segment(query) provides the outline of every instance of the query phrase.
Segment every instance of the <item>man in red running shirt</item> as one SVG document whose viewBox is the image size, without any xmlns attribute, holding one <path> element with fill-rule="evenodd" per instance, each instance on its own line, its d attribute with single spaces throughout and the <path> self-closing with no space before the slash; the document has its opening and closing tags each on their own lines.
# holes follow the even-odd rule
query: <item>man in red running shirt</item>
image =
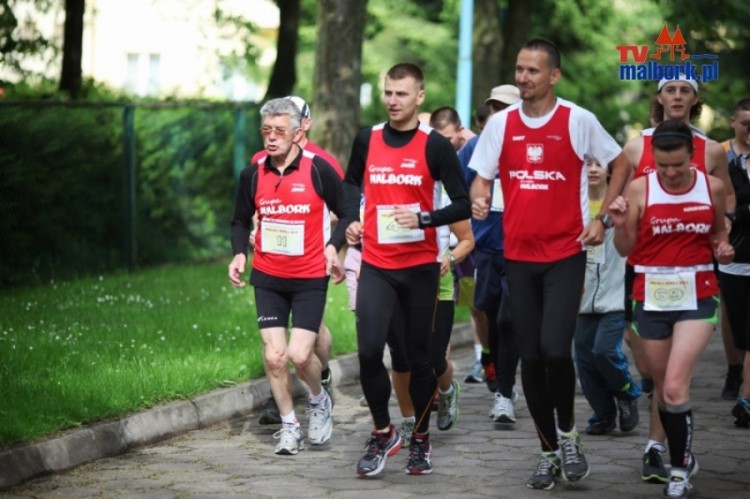
<svg viewBox="0 0 750 499">
<path fill-rule="evenodd" d="M 486 218 L 491 206 L 490 187 L 499 171 L 505 206 L 503 221 L 505 258 L 513 329 L 516 333 L 522 364 L 522 383 L 527 404 L 536 426 L 543 451 L 537 468 L 526 484 L 532 489 L 551 489 L 560 473 L 570 483 L 588 476 L 589 468 L 581 448 L 574 417 L 574 402 L 576 379 L 571 350 L 585 273 L 586 245 L 601 244 L 607 220 L 602 213 L 588 225 L 588 202 L 585 157 L 590 156 L 611 167 L 612 177 L 603 207 L 622 191 L 629 173 L 627 161 L 617 143 L 603 128 L 591 112 L 555 96 L 554 87 L 561 80 L 560 55 L 555 45 L 545 39 L 535 39 L 524 44 L 517 57 L 515 79 L 523 100 L 492 116 L 480 137 L 469 166 L 478 173 L 471 186 L 472 214 L 477 220 Z"/>
<path fill-rule="evenodd" d="M 418 108 L 424 99 L 424 77 L 421 68 L 411 63 L 399 63 L 387 72 L 384 84 L 384 101 L 389 117 L 388 122 L 361 130 L 355 138 L 344 183 L 346 212 L 354 220 L 346 230 L 348 244 L 362 243 L 362 262 L 356 302 L 358 345 L 361 384 L 375 424 L 365 454 L 357 463 L 357 474 L 364 477 L 376 476 L 383 471 L 387 458 L 401 449 L 401 440 L 390 420 L 388 404 L 392 386 L 383 359 L 388 330 L 395 311 L 399 306 L 405 327 L 399 329 L 411 376 L 409 389 L 416 415 L 416 423 L 409 450 L 410 454 L 406 472 L 411 475 L 424 475 L 432 472 L 429 432 L 430 407 L 436 387 L 436 379 L 432 361 L 433 318 L 436 310 L 441 256 L 436 227 L 468 219 L 470 215 L 470 204 L 454 148 L 446 138 L 418 120 Z M 450 205 L 440 209 L 441 183 L 451 200 Z M 360 196 L 364 196 L 364 220 L 359 220 Z"/>
</svg>

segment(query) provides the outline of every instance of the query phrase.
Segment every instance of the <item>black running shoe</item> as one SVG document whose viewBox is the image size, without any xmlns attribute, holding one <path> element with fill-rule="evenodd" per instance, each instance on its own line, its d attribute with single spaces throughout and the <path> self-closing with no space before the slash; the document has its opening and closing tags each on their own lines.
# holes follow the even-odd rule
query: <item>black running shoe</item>
<svg viewBox="0 0 750 499">
<path fill-rule="evenodd" d="M 282 423 L 281 417 L 276 403 L 273 397 L 270 397 L 266 402 L 259 420 L 259 424 L 264 425 L 278 425 Z"/>
<path fill-rule="evenodd" d="M 388 433 L 383 433 L 372 431 L 370 438 L 366 441 L 367 452 L 358 462 L 356 471 L 359 476 L 366 477 L 373 477 L 379 475 L 383 470 L 385 466 L 387 458 L 397 453 L 401 448 L 402 443 L 399 433 L 391 423 Z"/>
<path fill-rule="evenodd" d="M 589 467 L 586 460 L 580 440 L 580 436 L 576 430 L 571 432 L 559 435 L 558 440 L 562 455 L 561 458 L 562 463 L 561 468 L 563 479 L 568 482 L 576 482 L 588 476 L 589 472 Z"/>
<path fill-rule="evenodd" d="M 657 447 L 653 446 L 643 456 L 643 464 L 642 481 L 650 483 L 666 483 L 669 479 L 669 474 L 663 462 L 661 453 Z"/>
<path fill-rule="evenodd" d="M 639 422 L 638 403 L 638 399 L 632 399 L 630 400 L 618 400 L 617 404 L 619 413 L 619 422 L 620 430 L 626 433 L 635 429 Z"/>
<path fill-rule="evenodd" d="M 405 473 L 409 475 L 421 475 L 430 474 L 433 469 L 431 458 L 432 450 L 428 434 L 420 437 L 413 435 L 409 448 L 409 460 L 405 469 Z"/>
<path fill-rule="evenodd" d="M 743 398 L 738 398 L 737 403 L 733 406 L 732 410 L 732 414 L 735 418 L 734 424 L 739 427 L 747 428 L 750 427 L 750 400 Z"/>
<path fill-rule="evenodd" d="M 560 459 L 555 452 L 546 452 L 541 455 L 536 469 L 532 476 L 527 481 L 527 488 L 549 490 L 555 486 L 555 478 L 560 476 L 561 464 Z"/>
<path fill-rule="evenodd" d="M 617 425 L 615 418 L 610 420 L 598 420 L 591 422 L 585 431 L 589 435 L 603 435 L 615 429 Z"/>
</svg>

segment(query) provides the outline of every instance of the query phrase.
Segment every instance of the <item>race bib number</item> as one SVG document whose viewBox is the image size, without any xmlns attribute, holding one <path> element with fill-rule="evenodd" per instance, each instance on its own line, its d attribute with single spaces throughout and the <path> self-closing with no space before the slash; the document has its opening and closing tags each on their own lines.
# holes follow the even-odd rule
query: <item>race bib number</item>
<svg viewBox="0 0 750 499">
<path fill-rule="evenodd" d="M 598 264 L 603 264 L 605 261 L 605 244 L 604 243 L 594 246 L 586 246 L 587 258 L 587 263 Z"/>
<path fill-rule="evenodd" d="M 695 272 L 685 272 L 681 273 L 645 273 L 645 294 L 644 311 L 670 311 L 697 310 L 697 299 L 696 276 Z"/>
<path fill-rule="evenodd" d="M 377 215 L 378 242 L 381 244 L 392 244 L 416 242 L 423 241 L 425 237 L 424 231 L 418 228 L 414 229 L 403 228 L 395 219 L 394 211 L 396 206 L 383 206 L 376 207 Z M 415 204 L 403 205 L 402 206 L 417 213 L 419 212 L 419 206 L 416 202 Z"/>
<path fill-rule="evenodd" d="M 304 222 L 277 222 L 264 220 L 261 224 L 261 247 L 265 252 L 290 256 L 300 256 L 304 254 Z"/>
<path fill-rule="evenodd" d="M 504 211 L 504 202 L 503 193 L 501 187 L 500 180 L 495 178 L 493 186 L 493 193 L 491 199 L 490 211 L 500 212 Z"/>
</svg>

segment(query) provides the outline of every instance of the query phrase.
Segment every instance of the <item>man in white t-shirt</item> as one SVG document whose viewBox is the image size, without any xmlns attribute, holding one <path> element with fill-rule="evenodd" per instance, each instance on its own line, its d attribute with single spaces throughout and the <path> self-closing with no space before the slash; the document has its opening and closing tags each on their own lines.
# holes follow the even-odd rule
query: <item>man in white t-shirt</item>
<svg viewBox="0 0 750 499">
<path fill-rule="evenodd" d="M 620 148 L 591 112 L 555 96 L 554 87 L 561 79 L 560 54 L 554 44 L 544 39 L 535 39 L 524 44 L 517 57 L 515 77 L 523 101 L 491 116 L 481 136 L 468 166 L 479 173 L 471 186 L 472 216 L 479 219 L 486 217 L 490 207 L 490 187 L 498 172 L 505 202 L 504 221 L 504 247 L 512 317 L 522 361 L 522 382 L 528 408 L 535 422 L 543 452 L 537 468 L 526 484 L 532 489 L 551 489 L 560 473 L 566 481 L 575 482 L 587 476 L 589 471 L 574 421 L 574 402 L 576 378 L 571 349 L 585 271 L 585 246 L 601 244 L 609 219 L 603 212 L 589 224 L 586 168 L 584 157 L 588 155 L 611 167 L 612 177 L 603 206 L 607 206 L 623 189 L 629 174 L 629 165 Z"/>
</svg>

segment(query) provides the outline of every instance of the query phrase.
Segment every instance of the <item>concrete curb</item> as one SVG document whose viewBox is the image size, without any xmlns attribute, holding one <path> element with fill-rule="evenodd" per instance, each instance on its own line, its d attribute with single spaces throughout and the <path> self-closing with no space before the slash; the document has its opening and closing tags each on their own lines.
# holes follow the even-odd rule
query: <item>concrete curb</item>
<svg viewBox="0 0 750 499">
<path fill-rule="evenodd" d="M 190 431 L 210 426 L 220 422 L 247 415 L 261 407 L 268 397 L 270 389 L 266 379 L 262 378 L 228 388 L 216 390 L 199 396 L 194 399 L 161 405 L 120 419 L 66 432 L 61 435 L 42 442 L 16 447 L 0 452 L 0 492 L 30 479 L 47 474 L 68 470 L 94 460 L 123 453 L 134 447 L 146 445 Z M 349 354 L 331 360 L 330 365 L 336 386 L 354 384 L 359 378 L 359 363 L 356 354 Z M 452 333 L 452 346 L 456 348 L 467 346 L 473 342 L 471 325 L 467 323 L 456 324 Z M 306 392 L 301 382 L 294 376 L 293 391 L 295 398 L 303 396 Z"/>
</svg>

